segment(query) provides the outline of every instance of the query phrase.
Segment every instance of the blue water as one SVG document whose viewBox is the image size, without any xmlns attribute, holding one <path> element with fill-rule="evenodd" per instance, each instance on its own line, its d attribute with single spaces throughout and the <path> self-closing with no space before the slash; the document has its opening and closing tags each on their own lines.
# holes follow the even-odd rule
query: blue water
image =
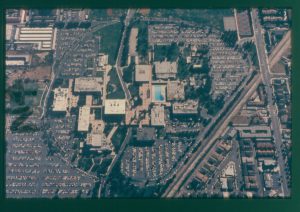
<svg viewBox="0 0 300 212">
<path fill-rule="evenodd" d="M 161 95 L 161 86 L 157 85 L 156 86 L 155 84 L 154 89 L 155 95 L 154 93 L 155 97 L 155 100 L 158 101 L 164 101 L 164 97 L 165 96 Z"/>
</svg>

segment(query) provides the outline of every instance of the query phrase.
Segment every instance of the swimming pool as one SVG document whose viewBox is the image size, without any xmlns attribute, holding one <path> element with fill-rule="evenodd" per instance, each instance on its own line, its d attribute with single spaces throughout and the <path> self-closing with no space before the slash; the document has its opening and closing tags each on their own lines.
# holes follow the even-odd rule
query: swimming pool
<svg viewBox="0 0 300 212">
<path fill-rule="evenodd" d="M 154 97 L 154 101 L 165 101 L 165 87 L 161 85 L 153 85 L 153 91 Z"/>
</svg>

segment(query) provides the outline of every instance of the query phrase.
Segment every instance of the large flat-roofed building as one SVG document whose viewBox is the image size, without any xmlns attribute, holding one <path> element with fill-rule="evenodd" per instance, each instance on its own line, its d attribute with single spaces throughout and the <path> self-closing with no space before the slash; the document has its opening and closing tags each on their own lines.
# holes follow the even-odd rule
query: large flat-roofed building
<svg viewBox="0 0 300 212">
<path fill-rule="evenodd" d="M 129 44 L 129 56 L 135 56 L 137 55 L 136 48 L 137 44 L 138 28 L 132 28 L 130 33 Z"/>
<path fill-rule="evenodd" d="M 165 115 L 164 106 L 153 106 L 153 108 L 151 110 L 151 125 L 154 126 L 165 126 Z"/>
<path fill-rule="evenodd" d="M 90 146 L 93 150 L 101 151 L 108 150 L 112 150 L 112 147 L 111 142 L 109 142 L 106 138 L 104 134 L 100 134 L 92 133 L 87 135 L 87 139 L 86 144 Z"/>
<path fill-rule="evenodd" d="M 152 65 L 136 65 L 135 68 L 135 81 L 138 82 L 149 82 L 151 80 L 152 76 Z"/>
<path fill-rule="evenodd" d="M 88 132 L 89 128 L 90 120 L 90 107 L 84 106 L 82 108 L 81 106 L 79 110 L 78 125 L 78 131 L 84 132 Z"/>
<path fill-rule="evenodd" d="M 175 62 L 164 61 L 162 62 L 155 62 L 155 70 L 156 78 L 161 79 L 163 79 L 176 78 L 177 70 L 177 63 Z"/>
<path fill-rule="evenodd" d="M 156 136 L 156 133 L 155 128 L 151 127 L 145 127 L 141 128 L 138 128 L 137 131 L 137 141 L 151 141 L 155 140 Z"/>
<path fill-rule="evenodd" d="M 252 30 L 251 24 L 250 15 L 248 10 L 238 10 L 237 16 L 237 20 L 238 30 L 240 37 L 251 37 L 253 35 Z"/>
<path fill-rule="evenodd" d="M 6 54 L 6 61 L 5 59 L 6 66 L 21 66 L 30 65 L 31 61 L 31 56 L 29 55 L 12 55 L 8 54 L 7 56 Z"/>
<path fill-rule="evenodd" d="M 256 125 L 258 126 L 240 127 L 236 127 L 236 128 L 239 132 L 240 138 L 271 138 L 272 136 L 271 128 L 268 126 Z"/>
<path fill-rule="evenodd" d="M 100 77 L 79 77 L 81 78 L 76 78 L 75 81 L 74 92 L 101 92 L 103 87 L 103 79 Z"/>
<path fill-rule="evenodd" d="M 232 16 L 226 16 L 228 17 L 223 17 L 224 29 L 226 31 L 236 31 L 236 22 L 234 17 Z"/>
<path fill-rule="evenodd" d="M 5 64 L 7 66 L 25 66 L 25 61 L 21 59 L 12 59 L 14 60 L 10 59 L 6 59 Z"/>
<path fill-rule="evenodd" d="M 67 110 L 68 104 L 68 88 L 55 88 L 54 91 L 53 112 L 65 112 Z"/>
<path fill-rule="evenodd" d="M 124 99 L 106 99 L 105 102 L 105 107 L 104 114 L 109 115 L 123 115 L 125 114 L 126 100 Z"/>
<path fill-rule="evenodd" d="M 167 86 L 167 100 L 184 100 L 185 98 L 184 84 L 182 82 L 178 81 L 168 81 Z"/>
<path fill-rule="evenodd" d="M 9 41 L 13 39 L 14 37 L 15 30 L 15 26 L 11 24 L 6 24 L 6 41 Z"/>
<path fill-rule="evenodd" d="M 56 29 L 52 28 L 53 27 L 40 28 L 34 27 L 36 28 L 26 27 L 20 27 L 16 29 L 15 40 L 17 41 L 14 43 L 19 44 L 24 44 L 28 43 L 29 44 L 33 44 L 36 49 L 39 50 L 43 50 L 47 51 L 55 49 Z"/>
<path fill-rule="evenodd" d="M 177 115 L 184 114 L 198 114 L 198 101 L 190 100 L 189 100 L 185 102 L 177 102 L 173 103 L 172 110 L 174 115 L 175 114 L 179 114 Z"/>
</svg>

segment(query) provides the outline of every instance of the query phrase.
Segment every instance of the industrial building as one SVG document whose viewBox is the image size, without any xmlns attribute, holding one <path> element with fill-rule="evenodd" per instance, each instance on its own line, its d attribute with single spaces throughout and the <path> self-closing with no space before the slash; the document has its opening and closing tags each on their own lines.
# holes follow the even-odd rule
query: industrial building
<svg viewBox="0 0 300 212">
<path fill-rule="evenodd" d="M 82 108 L 81 106 L 79 110 L 78 125 L 78 131 L 83 132 L 88 132 L 90 123 L 90 107 L 84 106 Z"/>
<path fill-rule="evenodd" d="M 156 78 L 161 79 L 163 79 L 176 78 L 177 70 L 177 63 L 175 62 L 164 61 L 162 62 L 155 62 L 155 70 Z"/>
<path fill-rule="evenodd" d="M 55 48 L 56 33 L 56 29 L 55 29 L 51 27 L 41 28 L 35 27 L 37 28 L 23 27 L 18 27 L 20 28 L 16 28 L 16 32 L 15 36 L 16 44 L 33 44 L 35 49 L 45 51 L 54 50 Z"/>
<path fill-rule="evenodd" d="M 55 88 L 54 91 L 53 112 L 65 112 L 67 111 L 68 103 L 68 88 Z"/>
<path fill-rule="evenodd" d="M 138 82 L 149 82 L 151 80 L 152 76 L 152 65 L 136 65 L 135 68 L 135 81 Z"/>
</svg>

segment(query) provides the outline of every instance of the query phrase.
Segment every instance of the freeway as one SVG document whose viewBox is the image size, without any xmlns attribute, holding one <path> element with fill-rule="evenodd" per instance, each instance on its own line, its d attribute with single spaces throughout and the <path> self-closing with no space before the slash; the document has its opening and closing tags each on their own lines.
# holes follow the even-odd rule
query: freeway
<svg viewBox="0 0 300 212">
<path fill-rule="evenodd" d="M 289 196 L 289 190 L 287 186 L 287 179 L 285 171 L 285 162 L 281 153 L 281 146 L 282 142 L 281 137 L 281 131 L 278 116 L 276 110 L 275 104 L 273 100 L 273 92 L 271 83 L 271 79 L 268 61 L 266 54 L 265 44 L 262 31 L 262 27 L 259 21 L 258 13 L 257 9 L 252 9 L 251 13 L 253 28 L 257 50 L 257 55 L 259 59 L 260 68 L 261 74 L 263 81 L 266 86 L 265 88 L 267 93 L 268 109 L 270 114 L 271 122 L 271 126 L 273 133 L 278 159 L 278 165 L 279 165 L 282 182 L 282 190 L 284 196 Z"/>
<path fill-rule="evenodd" d="M 163 195 L 163 197 L 173 197 L 178 192 L 182 185 L 191 174 L 192 172 L 199 163 L 207 154 L 217 141 L 217 139 L 223 132 L 229 123 L 231 119 L 240 109 L 244 105 L 248 99 L 254 92 L 261 81 L 259 75 L 257 75 L 247 84 L 246 82 L 249 80 L 244 80 L 244 82 L 239 88 L 237 92 L 235 92 L 225 104 L 223 108 L 219 111 L 218 115 L 214 117 L 208 126 L 198 137 L 196 141 L 201 142 L 202 140 L 200 147 L 194 146 L 188 154 L 190 157 L 188 161 L 183 165 L 177 173 L 175 178 Z M 219 120 L 219 119 L 223 113 L 227 114 Z M 209 133 L 209 137 L 205 138 L 205 133 Z M 192 152 L 194 148 L 194 153 Z M 236 94 L 240 93 L 240 95 Z"/>
<path fill-rule="evenodd" d="M 199 148 L 195 144 L 192 149 L 197 149 L 193 155 L 190 150 L 186 157 L 188 160 L 185 165 L 181 163 L 177 166 L 181 168 L 177 171 L 175 179 L 173 181 L 168 187 L 162 197 L 171 197 L 175 196 L 179 189 L 180 189 L 186 178 L 190 176 L 190 174 L 194 169 L 198 163 L 200 159 L 202 159 L 213 145 L 220 134 L 228 124 L 231 117 L 245 104 L 247 100 L 252 94 L 255 90 L 261 81 L 260 77 L 256 78 L 252 79 L 248 86 L 242 93 L 239 98 L 234 104 L 234 105 L 227 109 L 229 102 L 232 102 L 234 98 L 232 97 L 225 104 L 223 108 L 214 119 L 210 122 L 211 124 L 217 121 L 217 120 L 224 111 L 225 110 L 231 110 L 231 112 L 227 112 L 225 117 L 217 125 L 217 127 L 208 126 L 204 131 L 210 131 L 210 136 L 202 142 Z M 259 48 L 257 48 L 258 55 L 261 73 L 265 73 L 261 76 L 265 78 L 266 74 L 269 74 L 265 47 L 263 37 L 262 39 L 261 28 L 258 36 L 259 42 L 255 41 Z M 280 143 L 281 137 L 278 122 L 278 118 L 279 117 L 275 116 L 274 104 L 273 104 L 271 120 L 276 123 L 271 125 L 274 130 L 274 124 L 277 129 L 274 134 L 277 141 L 276 143 L 277 149 L 281 150 L 280 149 Z M 286 176 L 284 174 L 283 179 L 283 189 L 285 195 L 288 192 L 286 180 Z M 279 158 L 280 169 L 284 171 L 284 162 L 280 153 Z M 272 99 L 272 91 L 269 79 L 268 94 L 268 100 Z M 198 142 L 203 140 L 205 133 L 201 133 L 197 140 Z M 256 27 L 254 30 L 255 34 L 255 38 L 257 39 L 257 31 Z M 256 22 L 252 22 L 259 25 L 257 18 Z M 240 90 L 244 88 L 244 86 L 240 86 Z M 264 59 L 260 59 L 261 56 Z"/>
</svg>

